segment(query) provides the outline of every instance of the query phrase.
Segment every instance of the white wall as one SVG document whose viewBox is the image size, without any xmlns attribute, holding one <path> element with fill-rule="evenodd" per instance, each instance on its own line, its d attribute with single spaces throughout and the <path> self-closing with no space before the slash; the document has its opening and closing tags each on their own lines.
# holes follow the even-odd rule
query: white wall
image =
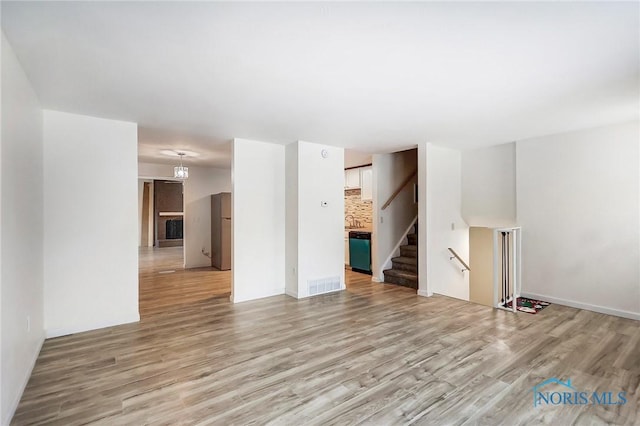
<svg viewBox="0 0 640 426">
<path fill-rule="evenodd" d="M 285 290 L 285 146 L 243 139 L 235 139 L 233 143 L 232 166 L 232 203 L 233 209 L 232 234 L 232 268 L 233 280 L 232 301 L 237 302 L 282 294 Z"/>
<path fill-rule="evenodd" d="M 231 169 L 193 166 L 189 166 L 189 178 L 184 181 L 183 199 L 185 212 L 184 235 L 184 263 L 186 268 L 211 266 L 211 259 L 202 254 L 203 247 L 207 253 L 211 253 L 211 202 L 210 195 L 218 193 L 231 191 Z M 166 178 L 173 179 L 173 165 L 146 163 L 140 162 L 138 166 L 138 176 L 146 178 Z"/>
<path fill-rule="evenodd" d="M 1 136 L 0 173 L 1 191 L 0 204 L 1 236 L 0 253 L 1 257 L 0 290 L 1 311 L 0 320 L 1 327 L 0 410 L 0 424 L 9 424 L 29 377 L 44 338 L 43 299 L 43 170 L 42 112 L 36 96 L 10 45 L 2 33 L 1 58 Z M 30 332 L 27 328 L 27 317 L 30 317 Z"/>
<path fill-rule="evenodd" d="M 427 271 L 427 206 L 426 202 L 427 162 L 427 144 L 423 142 L 418 144 L 417 150 L 418 174 L 417 172 L 418 192 L 418 251 L 418 287 L 417 294 L 427 297 L 432 296 L 433 290 L 428 282 L 426 273 L 420 273 L 420 271 Z"/>
<path fill-rule="evenodd" d="M 298 146 L 298 239 L 297 243 L 298 253 L 298 297 L 308 297 L 308 281 L 329 278 L 339 277 L 342 290 L 345 288 L 344 277 L 344 152 L 343 148 L 299 141 Z M 321 150 L 326 150 L 328 154 L 326 158 L 321 157 Z M 326 207 L 320 206 L 323 201 L 327 203 Z M 287 274 L 292 274 L 292 270 L 287 270 Z"/>
<path fill-rule="evenodd" d="M 382 206 L 405 179 L 417 168 L 418 160 L 417 150 L 409 150 L 390 154 L 379 154 L 373 155 L 373 216 L 372 269 L 374 281 L 384 281 L 383 270 L 392 266 L 387 262 L 394 253 L 394 249 L 405 234 L 408 228 L 418 213 L 418 204 L 414 203 L 413 183 L 417 182 L 417 176 L 412 183 L 407 185 L 391 204 L 384 211 L 380 210 Z"/>
<path fill-rule="evenodd" d="M 640 319 L 640 229 L 639 124 L 635 122 L 517 142 L 517 200 L 518 222 L 523 228 L 522 251 L 522 271 L 523 293 L 554 302 Z"/>
<path fill-rule="evenodd" d="M 199 167 L 189 166 L 189 177 L 185 183 L 184 188 L 185 221 L 184 225 L 185 257 L 185 268 L 211 266 L 211 259 L 202 254 L 202 249 L 211 254 L 211 195 L 222 192 L 231 192 L 231 171 L 227 169 Z"/>
<path fill-rule="evenodd" d="M 44 110 L 44 218 L 45 330 L 49 337 L 131 322 L 139 320 L 138 310 L 137 199 L 137 124 Z"/>
<path fill-rule="evenodd" d="M 462 151 L 462 215 L 469 226 L 492 227 L 499 227 L 514 226 L 516 219 L 516 180 L 515 143 L 510 143 L 489 147 Z"/>
<path fill-rule="evenodd" d="M 285 293 L 296 298 L 298 297 L 298 240 L 299 236 L 298 229 L 299 224 L 298 219 L 298 205 L 299 201 L 298 194 L 298 142 L 285 145 L 285 254 Z"/>
<path fill-rule="evenodd" d="M 138 177 L 146 179 L 163 179 L 161 178 L 173 179 L 173 166 L 165 164 L 150 163 L 138 162 Z"/>
<path fill-rule="evenodd" d="M 461 215 L 461 155 L 460 151 L 436 146 L 432 144 L 426 144 L 420 155 L 426 155 L 426 174 L 422 176 L 427 182 L 419 181 L 420 195 L 419 200 L 424 199 L 424 204 L 420 204 L 421 208 L 426 208 L 426 259 L 427 289 L 420 288 L 420 294 L 426 294 L 432 292 L 465 300 L 469 299 L 469 287 L 468 272 L 461 272 L 461 266 L 456 262 L 449 259 L 448 247 L 453 248 L 467 263 L 469 258 L 469 229 Z"/>
</svg>

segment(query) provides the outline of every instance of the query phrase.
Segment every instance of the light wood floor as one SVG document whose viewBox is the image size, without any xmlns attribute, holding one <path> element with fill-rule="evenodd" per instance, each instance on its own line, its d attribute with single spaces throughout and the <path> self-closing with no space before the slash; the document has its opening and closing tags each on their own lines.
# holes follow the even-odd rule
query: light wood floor
<svg viewBox="0 0 640 426">
<path fill-rule="evenodd" d="M 228 299 L 231 293 L 231 271 L 218 271 L 211 267 L 188 269 L 183 268 L 183 247 L 167 247 L 165 248 L 139 248 L 139 310 L 142 318 L 156 313 L 165 312 L 183 305 L 215 298 L 224 298 Z"/>
<path fill-rule="evenodd" d="M 639 425 L 640 333 L 639 322 L 553 305 L 536 315 L 510 313 L 441 296 L 419 297 L 414 290 L 370 282 L 368 277 L 348 272 L 348 291 L 298 300 L 283 295 L 234 305 L 225 300 L 210 298 L 144 317 L 142 322 L 46 340 L 12 424 L 190 425 L 201 424 L 345 425 L 350 424 L 463 424 L 504 425 L 524 424 L 579 425 L 614 424 Z M 549 377 L 570 378 L 579 390 L 627 391 L 628 404 L 615 406 L 577 406 L 533 408 L 531 387 Z"/>
</svg>

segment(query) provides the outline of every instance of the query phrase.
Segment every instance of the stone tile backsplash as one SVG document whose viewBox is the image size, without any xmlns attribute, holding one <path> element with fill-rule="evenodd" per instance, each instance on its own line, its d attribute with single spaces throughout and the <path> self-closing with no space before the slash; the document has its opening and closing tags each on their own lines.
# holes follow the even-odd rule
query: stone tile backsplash
<svg viewBox="0 0 640 426">
<path fill-rule="evenodd" d="M 361 223 L 361 225 L 370 230 L 372 227 L 372 200 L 365 201 L 361 200 L 361 189 L 350 189 L 345 191 L 345 217 L 348 215 L 353 215 L 353 217 Z M 345 218 L 345 227 L 349 227 L 349 221 Z"/>
</svg>

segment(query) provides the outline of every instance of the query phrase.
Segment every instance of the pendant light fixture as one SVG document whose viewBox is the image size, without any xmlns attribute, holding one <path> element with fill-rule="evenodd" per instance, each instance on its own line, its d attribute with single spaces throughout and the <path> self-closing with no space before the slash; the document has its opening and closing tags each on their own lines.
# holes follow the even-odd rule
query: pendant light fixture
<svg viewBox="0 0 640 426">
<path fill-rule="evenodd" d="M 181 179 L 187 179 L 188 177 L 188 167 L 184 167 L 182 161 L 183 156 L 186 154 L 182 152 L 177 152 L 177 153 L 180 157 L 180 165 L 175 167 L 174 168 L 174 178 Z"/>
</svg>

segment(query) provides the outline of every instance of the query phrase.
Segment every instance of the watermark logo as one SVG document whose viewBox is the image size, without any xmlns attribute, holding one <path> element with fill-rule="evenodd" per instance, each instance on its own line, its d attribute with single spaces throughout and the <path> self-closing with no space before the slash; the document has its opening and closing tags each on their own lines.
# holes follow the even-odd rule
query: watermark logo
<svg viewBox="0 0 640 426">
<path fill-rule="evenodd" d="M 534 407 L 545 406 L 572 405 L 622 405 L 627 403 L 626 392 L 603 391 L 601 392 L 595 391 L 581 391 L 572 385 L 570 378 L 565 381 L 553 377 L 543 381 L 532 388 L 533 392 L 533 403 Z"/>
</svg>

